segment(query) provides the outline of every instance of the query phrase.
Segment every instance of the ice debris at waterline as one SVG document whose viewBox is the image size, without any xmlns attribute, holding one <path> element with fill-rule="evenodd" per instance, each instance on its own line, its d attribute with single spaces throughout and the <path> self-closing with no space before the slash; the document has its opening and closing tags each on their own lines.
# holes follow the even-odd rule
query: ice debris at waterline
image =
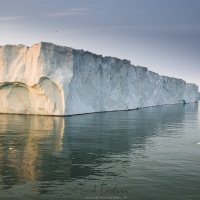
<svg viewBox="0 0 200 200">
<path fill-rule="evenodd" d="M 0 47 L 0 113 L 36 114 L 43 115 L 70 115 L 96 112 L 134 109 L 138 108 L 166 104 L 185 103 L 197 101 L 198 95 L 198 86 L 194 84 L 189 84 L 180 79 L 172 78 L 160 75 L 154 72 L 146 70 L 147 68 L 133 65 L 127 60 L 122 60 L 112 57 L 104 57 L 89 52 L 56 45 L 42 42 L 29 47 L 22 45 L 6 45 Z"/>
</svg>

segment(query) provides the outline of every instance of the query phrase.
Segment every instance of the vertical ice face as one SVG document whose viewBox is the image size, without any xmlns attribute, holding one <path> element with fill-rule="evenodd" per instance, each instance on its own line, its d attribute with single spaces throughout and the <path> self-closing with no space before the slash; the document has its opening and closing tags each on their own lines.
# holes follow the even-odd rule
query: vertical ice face
<svg viewBox="0 0 200 200">
<path fill-rule="evenodd" d="M 147 70 L 147 68 L 131 65 L 130 61 L 109 57 L 104 57 L 80 50 L 75 50 L 71 48 L 59 46 L 49 43 L 42 42 L 29 47 L 21 45 L 7 45 L 0 48 L 0 113 L 7 113 L 33 114 L 46 115 L 69 115 L 96 112 L 119 110 L 126 110 L 150 106 L 188 102 L 193 102 L 197 101 L 198 95 L 198 87 L 194 84 L 189 84 L 182 80 L 158 75 L 158 74 Z"/>
<path fill-rule="evenodd" d="M 68 95 L 69 84 L 73 75 L 72 56 L 72 49 L 47 43 L 40 43 L 29 47 L 31 48 L 21 45 L 15 46 L 7 45 L 0 48 L 0 113 L 17 113 L 30 114 L 53 115 L 64 115 L 65 109 L 65 95 Z"/>
</svg>

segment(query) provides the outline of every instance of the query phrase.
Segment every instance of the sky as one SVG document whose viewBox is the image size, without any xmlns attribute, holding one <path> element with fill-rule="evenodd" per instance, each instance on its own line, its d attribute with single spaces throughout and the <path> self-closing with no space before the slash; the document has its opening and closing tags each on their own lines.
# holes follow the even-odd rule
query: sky
<svg viewBox="0 0 200 200">
<path fill-rule="evenodd" d="M 180 78 L 190 83 L 195 83 L 200 86 L 200 0 L 0 0 L 0 45 L 11 44 L 22 44 L 30 46 L 36 43 L 43 41 L 65 46 L 72 47 L 76 49 L 82 49 L 106 56 L 112 56 L 124 59 L 130 60 L 133 65 L 138 65 L 146 67 L 150 70 L 166 76 Z"/>
</svg>

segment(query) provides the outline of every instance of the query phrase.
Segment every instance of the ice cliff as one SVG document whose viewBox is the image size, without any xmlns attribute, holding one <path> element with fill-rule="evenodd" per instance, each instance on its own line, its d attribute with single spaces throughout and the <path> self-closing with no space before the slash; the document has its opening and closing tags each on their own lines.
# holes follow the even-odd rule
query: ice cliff
<svg viewBox="0 0 200 200">
<path fill-rule="evenodd" d="M 132 65 L 128 60 L 122 60 L 112 57 L 104 57 L 89 52 L 42 42 L 29 47 L 22 45 L 6 45 L 0 47 L 0 113 L 15 113 L 28 114 L 51 115 L 69 115 L 107 111 L 136 109 L 137 108 L 167 104 L 173 104 L 185 102 L 195 102 L 198 98 L 198 86 L 194 84 L 190 84 L 180 79 L 172 78 L 160 75 L 151 71 L 146 68 Z"/>
</svg>

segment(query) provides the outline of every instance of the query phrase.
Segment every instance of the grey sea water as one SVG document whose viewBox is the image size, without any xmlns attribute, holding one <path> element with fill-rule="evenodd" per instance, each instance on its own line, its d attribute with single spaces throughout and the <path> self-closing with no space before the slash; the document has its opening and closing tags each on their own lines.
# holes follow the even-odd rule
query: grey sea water
<svg viewBox="0 0 200 200">
<path fill-rule="evenodd" d="M 66 117 L 35 116 L 27 115 L 8 115 L 4 114 L 0 115 L 0 199 L 72 199 L 119 199 L 142 200 L 200 200 L 200 109 L 197 103 L 183 105 L 168 105 L 139 109 L 140 110 L 99 113 Z"/>
</svg>

